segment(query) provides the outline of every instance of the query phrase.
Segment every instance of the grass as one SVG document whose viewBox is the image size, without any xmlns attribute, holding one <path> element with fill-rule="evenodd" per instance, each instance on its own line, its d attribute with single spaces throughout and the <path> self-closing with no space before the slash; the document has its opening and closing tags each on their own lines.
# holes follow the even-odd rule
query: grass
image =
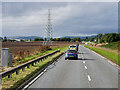
<svg viewBox="0 0 120 90">
<path fill-rule="evenodd" d="M 20 64 L 28 61 L 36 58 L 42 56 L 46 54 L 51 53 L 54 51 L 59 50 L 57 49 L 64 50 L 69 47 L 67 46 L 62 47 L 64 46 L 62 46 L 60 46 L 56 48 L 53 48 L 50 50 L 39 53 L 40 54 L 30 56 L 25 58 L 26 59 L 22 59 L 19 61 L 20 62 L 15 65 L 19 65 Z"/>
<path fill-rule="evenodd" d="M 111 52 L 105 49 L 98 48 L 94 47 L 85 46 L 85 47 L 90 49 L 96 52 L 109 59 L 115 63 L 119 65 L 120 65 L 120 60 L 118 60 L 118 54 Z"/>
<path fill-rule="evenodd" d="M 12 75 L 12 78 L 10 78 L 6 77 L 2 78 L 2 88 L 13 89 L 17 88 L 17 87 L 27 80 L 36 73 L 40 70 L 45 66 L 49 64 L 49 63 L 54 61 L 54 59 L 61 55 L 66 49 L 67 51 L 68 46 L 64 46 L 66 47 L 60 47 L 61 51 L 61 52 L 58 53 L 51 57 L 50 57 L 43 61 L 38 63 L 33 66 L 30 66 L 30 69 L 26 67 L 25 70 L 25 71 L 20 70 L 18 75 L 15 74 L 17 73 L 13 73 Z"/>
<path fill-rule="evenodd" d="M 107 45 L 102 45 L 101 47 L 109 48 L 115 50 L 119 49 L 118 48 L 118 43 L 120 43 L 120 41 L 116 42 L 114 42 L 106 44 Z"/>
</svg>

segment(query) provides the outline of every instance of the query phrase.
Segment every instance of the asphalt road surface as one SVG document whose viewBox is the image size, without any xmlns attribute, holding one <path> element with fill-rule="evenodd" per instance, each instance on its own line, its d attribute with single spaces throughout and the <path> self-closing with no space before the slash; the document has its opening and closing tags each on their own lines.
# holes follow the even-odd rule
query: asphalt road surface
<svg viewBox="0 0 120 90">
<path fill-rule="evenodd" d="M 79 60 L 65 60 L 65 55 L 64 55 L 57 60 L 59 61 L 55 63 L 48 67 L 46 72 L 35 80 L 35 82 L 33 79 L 33 83 L 27 88 L 118 88 L 118 69 L 115 65 L 110 63 L 109 61 L 88 49 L 82 46 L 79 46 Z"/>
</svg>

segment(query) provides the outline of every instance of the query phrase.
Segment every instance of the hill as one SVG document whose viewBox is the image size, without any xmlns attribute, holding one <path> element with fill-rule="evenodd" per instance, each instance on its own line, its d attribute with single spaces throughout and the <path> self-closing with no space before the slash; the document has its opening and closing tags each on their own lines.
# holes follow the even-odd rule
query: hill
<svg viewBox="0 0 120 90">
<path fill-rule="evenodd" d="M 41 38 L 43 37 L 35 36 L 15 36 L 13 37 L 8 37 L 8 39 L 20 39 L 29 40 L 29 39 L 33 40 L 35 38 Z"/>
</svg>

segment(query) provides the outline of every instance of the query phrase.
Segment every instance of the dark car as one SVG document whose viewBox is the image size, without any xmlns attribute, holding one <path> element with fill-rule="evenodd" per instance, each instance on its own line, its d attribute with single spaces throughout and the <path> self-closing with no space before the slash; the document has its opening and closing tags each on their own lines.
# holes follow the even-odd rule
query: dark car
<svg viewBox="0 0 120 90">
<path fill-rule="evenodd" d="M 77 51 L 78 51 L 79 45 L 80 44 L 76 44 Z"/>
<path fill-rule="evenodd" d="M 65 60 L 68 59 L 78 59 L 78 54 L 77 50 L 67 50 L 67 52 L 65 54 Z"/>
</svg>

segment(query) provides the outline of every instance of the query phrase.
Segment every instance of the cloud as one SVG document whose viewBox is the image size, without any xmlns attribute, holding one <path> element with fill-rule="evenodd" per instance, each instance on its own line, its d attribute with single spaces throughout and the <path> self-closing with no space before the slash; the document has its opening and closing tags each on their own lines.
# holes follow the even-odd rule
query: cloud
<svg viewBox="0 0 120 90">
<path fill-rule="evenodd" d="M 120 0 L 18 0 L 20 1 L 12 0 L 5 0 L 2 2 L 118 2 Z"/>
<path fill-rule="evenodd" d="M 47 24 L 47 20 L 48 8 L 52 9 L 51 10 L 52 21 L 53 27 L 53 33 L 54 37 L 57 36 L 59 36 L 75 35 L 92 34 L 110 32 L 116 32 L 117 30 L 117 3 L 36 3 L 19 3 L 21 4 L 15 3 L 4 3 L 3 6 L 3 30 L 3 35 L 6 36 L 24 36 L 29 35 L 44 36 L 45 26 Z"/>
</svg>

